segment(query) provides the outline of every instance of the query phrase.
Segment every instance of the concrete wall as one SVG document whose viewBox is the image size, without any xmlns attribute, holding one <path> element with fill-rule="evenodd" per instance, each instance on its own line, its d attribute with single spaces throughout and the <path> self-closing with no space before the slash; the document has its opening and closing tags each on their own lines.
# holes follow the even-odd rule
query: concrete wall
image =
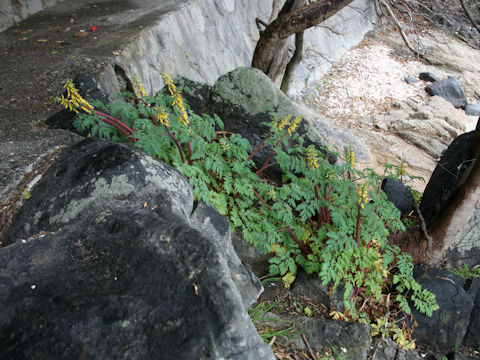
<svg viewBox="0 0 480 360">
<path fill-rule="evenodd" d="M 148 93 L 154 93 L 164 86 L 159 73 L 163 72 L 173 75 L 183 75 L 191 79 L 212 84 L 219 76 L 240 66 L 249 66 L 255 45 L 260 35 L 254 20 L 257 16 L 264 19 L 270 16 L 272 0 L 196 0 L 176 11 L 170 13 L 158 20 L 157 24 L 146 29 L 135 40 L 128 45 L 116 59 L 117 65 L 123 69 L 129 78 L 138 75 L 142 80 Z"/>
<path fill-rule="evenodd" d="M 268 22 L 272 9 L 272 0 L 196 0 L 158 20 L 156 24 L 145 29 L 116 59 L 117 64 L 123 69 L 129 78 L 138 75 L 143 81 L 148 92 L 153 93 L 159 90 L 164 84 L 159 73 L 164 72 L 173 75 L 182 75 L 192 79 L 212 84 L 219 76 L 240 66 L 249 66 L 259 34 L 255 21 L 256 16 Z M 299 94 L 306 85 L 312 85 L 322 77 L 334 61 L 339 59 L 349 48 L 359 43 L 363 38 L 364 34 L 372 28 L 372 22 L 375 17 L 371 0 L 357 0 L 320 26 L 307 30 L 305 37 L 305 56 L 296 73 L 291 89 L 292 95 Z M 110 89 L 116 86 L 105 79 L 106 88 Z"/>
<path fill-rule="evenodd" d="M 4 30 L 18 22 L 35 13 L 40 11 L 49 6 L 52 6 L 65 0 L 0 0 L 0 31 Z"/>
</svg>

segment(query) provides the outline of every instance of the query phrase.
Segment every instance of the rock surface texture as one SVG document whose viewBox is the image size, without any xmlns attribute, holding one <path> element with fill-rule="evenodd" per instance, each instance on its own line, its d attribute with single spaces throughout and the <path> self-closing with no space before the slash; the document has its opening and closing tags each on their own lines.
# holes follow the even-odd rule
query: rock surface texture
<svg viewBox="0 0 480 360">
<path fill-rule="evenodd" d="M 427 224 L 431 223 L 444 202 L 460 183 L 463 175 L 472 162 L 475 156 L 472 152 L 472 142 L 474 131 L 461 135 L 453 141 L 443 154 L 430 179 L 425 189 L 420 206 L 421 211 Z M 480 253 L 480 203 L 478 203 L 470 215 L 466 225 L 456 236 L 452 241 L 444 260 L 453 266 L 459 266 L 463 264 L 474 266 L 478 264 L 478 257 Z"/>
<path fill-rule="evenodd" d="M 231 246 L 229 223 L 213 209 L 202 204 L 194 205 L 191 189 L 185 179 L 171 167 L 129 147 L 103 140 L 87 139 L 72 147 L 46 172 L 6 235 L 4 243 L 9 245 L 0 250 L 2 322 L 0 326 L 0 342 L 3 354 L 8 358 L 42 358 L 47 354 L 58 359 L 87 358 L 148 359 L 156 358 L 187 359 L 274 359 L 273 354 L 257 333 L 245 310 L 258 295 L 261 286 L 257 278 L 241 264 Z"/>
<path fill-rule="evenodd" d="M 430 348 L 439 351 L 446 352 L 461 345 L 467 332 L 471 317 L 474 303 L 474 297 L 463 289 L 464 280 L 458 276 L 452 274 L 450 271 L 442 269 L 434 269 L 427 271 L 418 267 L 415 275 L 422 287 L 427 289 L 435 294 L 440 310 L 433 313 L 432 317 L 428 317 L 413 309 L 412 313 L 418 323 L 418 327 L 414 330 L 414 335 L 417 345 Z"/>
<path fill-rule="evenodd" d="M 426 87 L 426 91 L 433 96 L 439 96 L 450 102 L 456 108 L 463 108 L 467 102 L 467 98 L 465 93 L 462 87 L 456 78 L 449 76 L 447 79 L 436 81 Z"/>
<path fill-rule="evenodd" d="M 98 81 L 100 88 L 110 97 L 129 88 L 135 75 L 139 76 L 150 95 L 164 87 L 161 72 L 174 76 L 180 75 L 212 85 L 219 76 L 240 66 L 249 66 L 259 33 L 255 20 L 258 17 L 268 22 L 272 9 L 272 0 L 174 0 L 162 1 L 140 0 L 124 1 L 94 0 L 65 0 L 61 2 L 54 0 L 1 1 L 0 13 L 9 17 L 19 9 L 34 7 L 36 11 L 49 6 L 0 34 L 0 82 L 5 90 L 0 93 L 0 103 L 5 104 L 0 114 L 0 138 L 4 144 L 0 149 L 0 195 L 13 190 L 30 170 L 27 166 L 40 161 L 57 147 L 72 144 L 76 139 L 62 131 L 47 131 L 36 123 L 59 111 L 52 100 L 62 92 L 61 87 L 66 78 L 88 69 Z M 303 60 L 308 66 L 299 68 L 292 89 L 302 90 L 305 82 L 319 80 L 334 60 L 362 40 L 364 34 L 373 27 L 374 10 L 370 0 L 357 0 L 329 20 L 327 27 L 317 27 L 306 32 L 305 46 L 309 49 Z M 97 26 L 97 31 L 77 34 L 93 25 Z M 307 64 L 315 64 L 315 77 L 309 70 L 312 66 Z M 13 72 L 30 76 L 12 77 Z M 23 13 L 34 13 L 33 9 Z"/>
<path fill-rule="evenodd" d="M 0 31 L 4 30 L 10 26 L 15 24 L 29 16 L 38 12 L 42 10 L 47 7 L 52 6 L 65 0 L 3 0 L 0 4 Z"/>
<path fill-rule="evenodd" d="M 210 94 L 206 106 L 207 113 L 216 114 L 222 119 L 226 131 L 238 133 L 250 141 L 253 149 L 263 140 L 262 136 L 268 132 L 269 128 L 261 123 L 273 121 L 270 110 L 280 119 L 291 115 L 290 123 L 300 113 L 296 106 L 284 93 L 280 91 L 264 73 L 257 69 L 241 67 L 221 76 L 210 90 Z M 324 142 L 308 120 L 303 119 L 295 131 L 305 140 L 305 146 L 312 144 L 326 153 Z M 272 149 L 264 146 L 253 159 L 258 166 L 262 165 L 269 155 Z M 279 181 L 282 173 L 278 165 L 267 168 L 264 174 Z M 335 162 L 337 157 L 330 155 L 329 162 Z"/>
</svg>

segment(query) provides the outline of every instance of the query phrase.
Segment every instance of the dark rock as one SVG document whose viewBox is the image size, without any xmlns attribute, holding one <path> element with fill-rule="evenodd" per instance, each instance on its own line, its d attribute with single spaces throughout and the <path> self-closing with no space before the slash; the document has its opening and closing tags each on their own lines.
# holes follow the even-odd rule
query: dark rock
<svg viewBox="0 0 480 360">
<path fill-rule="evenodd" d="M 417 78 L 406 77 L 405 79 L 404 77 L 404 81 L 409 84 L 415 83 L 419 81 L 418 80 Z"/>
<path fill-rule="evenodd" d="M 184 77 L 179 77 L 175 79 L 175 84 L 180 88 L 182 92 L 182 96 L 184 100 L 190 107 L 193 112 L 199 115 L 205 113 L 205 107 L 208 100 L 209 95 L 211 87 L 207 84 L 194 81 Z"/>
<path fill-rule="evenodd" d="M 371 339 L 369 326 L 364 324 L 349 322 L 343 322 L 336 320 L 320 318 L 316 319 L 304 317 L 294 318 L 290 318 L 295 324 L 297 329 L 304 331 L 308 342 L 312 348 L 317 350 L 334 348 L 338 352 L 339 352 L 348 359 L 363 360 L 367 360 L 367 355 L 372 339 Z M 300 347 L 306 347 L 300 338 L 299 340 L 292 340 Z"/>
<path fill-rule="evenodd" d="M 190 217 L 190 222 L 194 225 L 196 229 L 201 229 L 203 234 L 208 234 L 209 241 L 213 242 L 217 248 L 221 250 L 225 256 L 227 265 L 231 274 L 232 280 L 240 291 L 245 308 L 247 308 L 255 302 L 263 290 L 262 284 L 258 278 L 242 261 L 237 255 L 234 246 L 231 233 L 230 226 L 226 218 L 216 211 L 213 207 L 202 202 L 199 202 Z M 248 246 L 245 241 L 242 242 Z"/>
<path fill-rule="evenodd" d="M 271 256 L 268 254 L 263 254 L 252 244 L 247 243 L 240 232 L 234 232 L 232 235 L 232 243 L 234 247 L 235 251 L 238 256 L 242 261 L 257 277 L 262 277 L 269 274 L 269 260 Z"/>
<path fill-rule="evenodd" d="M 469 356 L 461 353 L 457 351 L 451 351 L 451 352 L 446 355 L 448 356 L 446 356 L 448 360 L 479 360 L 480 358 L 478 357 Z"/>
<path fill-rule="evenodd" d="M 111 100 L 100 87 L 97 81 L 93 76 L 93 75 L 87 72 L 81 72 L 75 77 L 74 82 L 76 88 L 81 96 L 85 99 L 89 101 L 99 101 L 106 105 Z"/>
<path fill-rule="evenodd" d="M 475 279 L 466 281 L 469 286 L 468 293 L 472 295 L 474 299 L 474 307 L 470 318 L 470 322 L 464 339 L 464 345 L 468 346 L 473 348 L 480 349 L 480 277 Z"/>
<path fill-rule="evenodd" d="M 450 271 L 442 269 L 433 269 L 426 272 L 423 268 L 417 267 L 415 273 L 415 277 L 422 287 L 434 293 L 440 309 L 434 312 L 431 318 L 420 313 L 412 307 L 412 313 L 418 324 L 414 331 L 413 336 L 416 340 L 417 345 L 430 349 L 444 352 L 449 350 L 462 344 L 464 337 L 466 333 L 473 307 L 473 297 L 463 289 L 463 280 L 460 276 L 453 275 Z"/>
<path fill-rule="evenodd" d="M 435 82 L 440 80 L 436 75 L 430 72 L 421 72 L 419 75 L 419 79 L 420 79 L 427 82 Z"/>
<path fill-rule="evenodd" d="M 111 101 L 108 96 L 101 90 L 96 80 L 90 73 L 82 72 L 77 75 L 73 82 L 80 95 L 88 101 L 101 101 L 104 105 Z M 76 114 L 74 112 L 64 109 L 49 117 L 45 122 L 48 127 L 52 129 L 62 129 L 74 132 L 82 136 L 86 136 L 89 132 L 80 132 L 74 127 L 73 122 Z M 64 96 L 66 96 L 65 92 Z"/>
<path fill-rule="evenodd" d="M 471 116 L 480 116 L 480 101 L 476 102 L 478 103 L 472 104 L 467 104 L 465 107 L 465 114 Z"/>
<path fill-rule="evenodd" d="M 387 196 L 388 200 L 394 204 L 396 208 L 400 211 L 402 216 L 408 215 L 413 209 L 414 203 L 414 199 L 412 194 L 410 190 L 399 180 L 391 178 L 385 178 L 382 182 L 381 188 Z"/>
<path fill-rule="evenodd" d="M 429 180 L 422 197 L 420 209 L 427 225 L 430 224 L 442 204 L 449 194 L 456 186 L 459 180 L 470 163 L 469 161 L 474 156 L 469 151 L 470 142 L 473 132 L 469 132 L 461 135 L 454 140 L 443 154 Z"/>
<path fill-rule="evenodd" d="M 269 128 L 261 123 L 272 121 L 271 110 L 277 115 L 279 119 L 291 114 L 292 118 L 300 114 L 297 108 L 271 81 L 264 73 L 257 69 L 251 68 L 238 68 L 221 76 L 212 87 L 207 105 L 206 104 L 207 113 L 211 115 L 216 114 L 221 118 L 227 131 L 238 133 L 249 140 L 253 149 L 257 146 Z M 326 146 L 307 120 L 303 119 L 295 132 L 305 140 L 305 146 L 314 145 L 327 155 Z M 263 174 L 279 182 L 283 173 L 278 165 L 269 167 Z M 270 152 L 270 148 L 263 148 L 253 159 L 257 166 L 261 166 Z M 333 163 L 337 160 L 335 156 L 328 155 L 329 161 Z"/>
<path fill-rule="evenodd" d="M 466 106 L 467 100 L 465 93 L 463 89 L 457 79 L 450 76 L 446 79 L 437 81 L 427 86 L 425 89 L 429 95 L 434 96 L 439 96 L 450 102 L 455 108 L 462 108 Z"/>
<path fill-rule="evenodd" d="M 88 131 L 80 132 L 74 127 L 73 122 L 76 114 L 73 112 L 66 109 L 63 109 L 46 119 L 45 124 L 51 129 L 62 129 L 70 131 L 78 134 L 82 136 L 87 136 Z"/>
<path fill-rule="evenodd" d="M 228 222 L 212 208 L 201 203 L 194 208 L 192 191 L 185 179 L 173 168 L 127 146 L 99 139 L 87 139 L 68 150 L 47 171 L 32 192 L 32 197 L 19 212 L 6 235 L 5 243 L 10 245 L 0 249 L 0 265 L 3 270 L 0 282 L 0 305 L 2 309 L 2 321 L 0 325 L 0 342 L 5 358 L 54 358 L 62 359 L 83 358 L 103 358 L 148 359 L 154 358 L 195 359 L 230 358 L 235 359 L 274 359 L 273 354 L 257 333 L 245 311 L 259 284 L 256 279 L 243 299 L 236 285 L 255 278 L 238 260 L 229 241 L 230 231 Z"/>
<path fill-rule="evenodd" d="M 369 349 L 372 341 L 369 326 L 364 324 L 321 318 L 309 318 L 305 316 L 287 316 L 268 313 L 268 319 L 273 320 L 271 323 L 272 327 L 281 323 L 293 324 L 294 328 L 300 332 L 304 333 L 308 343 L 314 351 L 323 352 L 327 350 L 334 350 L 338 355 L 338 359 L 366 360 Z M 292 335 L 288 340 L 295 347 L 303 350 L 308 353 L 308 349 L 304 341 L 300 335 Z"/>
<path fill-rule="evenodd" d="M 398 349 L 396 343 L 392 340 L 388 338 L 382 338 L 380 339 L 375 339 L 372 344 L 373 350 L 373 354 L 368 359 L 375 360 L 395 360 Z"/>
<path fill-rule="evenodd" d="M 343 297 L 344 289 L 343 285 L 339 285 L 330 295 L 329 290 L 329 286 L 323 286 L 318 276 L 313 275 L 309 275 L 304 271 L 299 271 L 291 290 L 292 293 L 308 297 L 316 303 L 325 305 L 329 309 L 334 308 L 338 311 L 343 312 L 344 310 Z"/>
</svg>

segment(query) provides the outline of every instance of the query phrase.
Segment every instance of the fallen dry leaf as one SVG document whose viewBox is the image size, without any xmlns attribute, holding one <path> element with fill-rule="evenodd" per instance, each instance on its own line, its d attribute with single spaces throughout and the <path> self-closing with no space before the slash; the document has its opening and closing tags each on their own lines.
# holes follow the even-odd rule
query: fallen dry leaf
<svg viewBox="0 0 480 360">
<path fill-rule="evenodd" d="M 80 31 L 76 33 L 73 35 L 76 37 L 81 37 L 87 35 L 88 33 L 84 31 Z"/>
</svg>

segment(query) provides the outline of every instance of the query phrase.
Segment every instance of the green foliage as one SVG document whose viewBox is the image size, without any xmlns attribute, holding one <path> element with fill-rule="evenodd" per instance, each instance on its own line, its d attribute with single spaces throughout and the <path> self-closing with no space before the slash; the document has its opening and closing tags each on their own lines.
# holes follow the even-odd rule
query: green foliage
<svg viewBox="0 0 480 360">
<path fill-rule="evenodd" d="M 293 323 L 273 317 L 268 317 L 269 313 L 279 306 L 277 303 L 266 304 L 262 302 L 252 308 L 248 308 L 248 312 L 250 317 L 259 334 L 265 342 L 269 343 L 277 337 L 291 338 L 295 335 L 299 334 L 299 332 L 294 330 Z"/>
<path fill-rule="evenodd" d="M 465 279 L 469 279 L 476 278 L 480 277 L 480 267 L 472 268 L 471 268 L 465 264 L 463 264 L 457 268 L 453 268 L 449 271 L 456 275 L 460 276 Z"/>
<path fill-rule="evenodd" d="M 166 79 L 170 93 L 162 92 L 155 97 L 137 97 L 133 94 L 123 94 L 127 98 L 107 105 L 96 104 L 102 111 L 78 115 L 74 125 L 80 130 L 88 130 L 93 135 L 121 141 L 130 141 L 136 146 L 176 167 L 189 181 L 193 188 L 195 199 L 211 204 L 229 220 L 232 229 L 240 229 L 245 240 L 254 245 L 263 253 L 270 253 L 274 255 L 270 260 L 270 276 L 280 276 L 287 286 L 295 279 L 298 267 L 302 267 L 309 273 L 315 273 L 326 284 L 338 285 L 342 282 L 345 287 L 344 300 L 346 311 L 342 318 L 360 321 L 370 321 L 369 315 L 357 312 L 357 302 L 366 298 L 383 305 L 388 295 L 390 304 L 406 314 L 411 314 L 410 304 L 429 316 L 437 307 L 434 295 L 421 287 L 413 278 L 412 258 L 387 242 L 390 232 L 405 230 L 399 212 L 380 189 L 381 177 L 369 168 L 361 171 L 354 168 L 354 152 L 350 150 L 343 165 L 331 165 L 323 154 L 312 147 L 305 148 L 302 141 L 294 132 L 301 118 L 273 119 L 268 125 L 271 129 L 257 149 L 252 149 L 248 141 L 239 135 L 216 130 L 224 127 L 219 117 L 202 116 L 192 113 L 186 104 L 178 101 L 180 94 Z M 273 149 L 271 154 L 284 172 L 282 184 L 263 178 L 263 172 L 270 164 L 270 159 L 257 169 L 251 158 L 263 146 Z M 103 117 L 103 111 L 116 118 L 115 126 L 110 126 Z M 287 139 L 291 136 L 297 139 L 297 146 L 288 146 Z"/>
<path fill-rule="evenodd" d="M 347 353 L 347 349 L 342 347 L 339 348 L 329 343 L 330 347 L 326 352 L 325 355 L 321 355 L 319 359 L 320 360 L 349 360 L 353 359 L 353 354 L 351 353 Z"/>
</svg>

